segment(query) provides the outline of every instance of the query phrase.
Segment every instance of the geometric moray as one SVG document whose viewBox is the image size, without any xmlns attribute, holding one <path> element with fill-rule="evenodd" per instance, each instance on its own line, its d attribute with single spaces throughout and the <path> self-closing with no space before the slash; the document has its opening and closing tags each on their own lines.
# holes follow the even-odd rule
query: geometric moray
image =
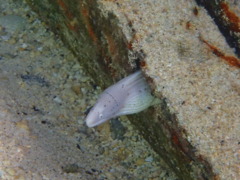
<svg viewBox="0 0 240 180">
<path fill-rule="evenodd" d="M 145 109 L 154 104 L 156 104 L 155 97 L 152 96 L 150 88 L 145 79 L 141 71 L 137 71 L 121 80 L 115 84 L 109 87 L 103 91 L 96 103 L 91 109 L 86 118 L 86 125 L 89 127 L 93 127 L 98 125 L 112 118 L 124 115 L 137 113 Z"/>
</svg>

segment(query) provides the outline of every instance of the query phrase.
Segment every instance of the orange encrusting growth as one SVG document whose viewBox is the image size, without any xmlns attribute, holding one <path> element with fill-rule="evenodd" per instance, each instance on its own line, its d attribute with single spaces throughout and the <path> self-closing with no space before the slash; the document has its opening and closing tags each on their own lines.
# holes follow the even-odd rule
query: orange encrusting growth
<svg viewBox="0 0 240 180">
<path fill-rule="evenodd" d="M 83 17 L 84 22 L 86 25 L 87 30 L 89 34 L 89 35 L 95 44 L 97 44 L 98 39 L 95 33 L 91 24 L 90 25 L 89 17 L 90 19 L 89 14 L 89 9 L 88 11 L 87 7 L 81 7 L 80 11 Z"/>
<path fill-rule="evenodd" d="M 57 0 L 57 2 L 59 5 L 63 10 L 68 19 L 72 19 L 73 17 L 72 13 L 68 10 L 68 8 L 65 3 L 61 0 Z"/>
<path fill-rule="evenodd" d="M 63 0 L 57 0 L 58 5 L 60 6 L 64 13 L 66 17 L 67 17 L 69 22 L 67 22 L 67 27 L 71 30 L 75 32 L 77 32 L 79 28 L 78 25 L 77 20 L 76 22 L 76 18 L 74 18 L 73 14 L 72 14 L 67 6 L 64 2 Z"/>
<path fill-rule="evenodd" d="M 230 65 L 233 66 L 240 68 L 240 60 L 237 58 L 233 56 L 228 56 L 226 55 L 222 52 L 216 47 L 212 45 L 202 38 L 199 39 L 204 42 L 210 49 L 215 55 L 224 60 Z"/>
<path fill-rule="evenodd" d="M 223 16 L 226 18 L 227 18 L 228 22 L 230 23 L 230 27 L 232 31 L 239 32 L 240 32 L 240 18 L 235 14 L 231 11 L 230 10 L 228 4 L 225 2 L 221 2 L 220 5 L 222 9 Z"/>
<path fill-rule="evenodd" d="M 108 44 L 108 47 L 111 57 L 113 57 L 117 55 L 117 49 L 118 51 L 117 47 L 118 45 L 116 43 L 114 37 L 113 39 L 113 35 L 107 32 L 104 32 L 104 34 Z"/>
</svg>

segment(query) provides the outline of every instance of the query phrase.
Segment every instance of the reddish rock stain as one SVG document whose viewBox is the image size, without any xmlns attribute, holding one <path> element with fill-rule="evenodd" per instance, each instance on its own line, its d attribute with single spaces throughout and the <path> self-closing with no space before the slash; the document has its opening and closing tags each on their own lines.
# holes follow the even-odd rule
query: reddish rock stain
<svg viewBox="0 0 240 180">
<path fill-rule="evenodd" d="M 226 55 L 216 47 L 212 45 L 205 40 L 201 37 L 200 36 L 200 40 L 203 42 L 209 47 L 213 54 L 214 54 L 228 63 L 229 65 L 234 66 L 240 68 L 240 60 L 237 58 L 233 56 L 228 56 Z"/>
<path fill-rule="evenodd" d="M 199 14 L 197 7 L 194 7 L 193 10 L 193 14 L 196 16 L 198 16 L 198 12 Z"/>
<path fill-rule="evenodd" d="M 228 22 L 230 26 L 230 28 L 231 30 L 236 32 L 240 32 L 240 19 L 235 13 L 230 10 L 228 4 L 226 2 L 222 2 L 221 1 L 220 6 L 222 10 L 222 14 L 223 12 L 222 16 L 225 16 L 222 18 L 226 19 L 226 17 Z"/>
<path fill-rule="evenodd" d="M 87 30 L 89 35 L 95 44 L 97 44 L 97 42 L 98 40 L 96 35 L 91 24 L 89 20 L 90 19 L 89 14 L 89 12 L 87 8 L 86 7 L 82 7 L 82 5 L 80 11 L 83 17 L 83 20 L 86 25 Z"/>
<path fill-rule="evenodd" d="M 180 149 L 180 151 L 181 151 L 191 159 L 191 153 L 189 153 L 189 149 L 188 144 L 181 136 L 181 133 L 180 133 L 176 131 L 171 131 L 171 137 L 172 143 Z"/>
<path fill-rule="evenodd" d="M 106 32 L 105 31 L 105 36 L 108 44 L 108 48 L 111 55 L 113 58 L 117 53 L 117 45 L 114 39 L 111 34 L 110 34 Z"/>
<path fill-rule="evenodd" d="M 192 25 L 191 24 L 189 20 L 187 23 L 186 21 L 186 29 L 190 30 Z"/>
<path fill-rule="evenodd" d="M 57 2 L 62 9 L 63 9 L 64 13 L 68 19 L 71 19 L 69 20 L 73 19 L 73 15 L 72 14 L 69 10 L 65 3 L 61 0 L 57 0 Z"/>
<path fill-rule="evenodd" d="M 146 69 L 147 65 L 145 61 L 143 60 L 141 60 L 140 63 L 140 67 L 144 69 L 145 67 Z"/>
</svg>

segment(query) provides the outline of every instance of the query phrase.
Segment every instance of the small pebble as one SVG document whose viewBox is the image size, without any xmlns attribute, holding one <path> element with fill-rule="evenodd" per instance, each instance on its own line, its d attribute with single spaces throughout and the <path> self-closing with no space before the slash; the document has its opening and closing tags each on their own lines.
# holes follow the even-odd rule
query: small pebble
<svg viewBox="0 0 240 180">
<path fill-rule="evenodd" d="M 139 159 L 134 163 L 138 166 L 140 166 L 144 164 L 145 163 L 144 159 Z"/>
<path fill-rule="evenodd" d="M 23 18 L 19 16 L 15 15 L 8 15 L 0 17 L 0 26 L 4 27 L 6 31 L 10 33 L 14 33 L 18 31 L 22 31 L 26 25 L 26 20 Z"/>
<path fill-rule="evenodd" d="M 144 160 L 147 162 L 152 162 L 153 161 L 153 157 L 151 156 L 148 157 Z"/>
<path fill-rule="evenodd" d="M 62 104 L 62 101 L 60 97 L 57 96 L 53 98 L 54 101 L 60 104 L 61 102 Z"/>
<path fill-rule="evenodd" d="M 42 51 L 43 49 L 43 47 L 38 47 L 37 49 L 38 51 Z"/>
<path fill-rule="evenodd" d="M 15 44 L 16 44 L 16 40 L 13 38 L 12 38 L 7 42 L 12 45 Z"/>
<path fill-rule="evenodd" d="M 2 36 L 1 35 L 1 39 L 5 41 L 8 41 L 10 38 L 10 36 L 6 35 Z"/>
<path fill-rule="evenodd" d="M 83 96 L 83 94 L 81 90 L 81 86 L 79 85 L 73 85 L 71 88 L 74 93 L 80 97 L 78 98 L 82 98 Z"/>
<path fill-rule="evenodd" d="M 25 43 L 24 43 L 20 46 L 25 49 L 26 48 L 29 46 Z"/>
<path fill-rule="evenodd" d="M 23 129 L 27 131 L 29 131 L 29 129 L 28 122 L 25 120 L 20 120 L 22 121 L 18 121 L 16 124 L 16 127 Z"/>
</svg>

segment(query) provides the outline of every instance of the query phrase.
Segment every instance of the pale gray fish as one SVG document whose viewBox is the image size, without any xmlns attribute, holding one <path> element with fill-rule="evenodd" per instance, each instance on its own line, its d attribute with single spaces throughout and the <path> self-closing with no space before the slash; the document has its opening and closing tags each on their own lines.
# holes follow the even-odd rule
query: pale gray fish
<svg viewBox="0 0 240 180">
<path fill-rule="evenodd" d="M 88 114 L 86 118 L 86 123 L 88 127 L 93 127 L 98 125 L 112 118 L 124 115 L 137 113 L 156 103 L 155 98 L 151 95 L 151 91 L 149 86 L 146 81 L 141 71 L 137 71 L 121 80 L 115 84 L 107 88 L 100 96 L 96 103 L 93 107 Z"/>
</svg>

